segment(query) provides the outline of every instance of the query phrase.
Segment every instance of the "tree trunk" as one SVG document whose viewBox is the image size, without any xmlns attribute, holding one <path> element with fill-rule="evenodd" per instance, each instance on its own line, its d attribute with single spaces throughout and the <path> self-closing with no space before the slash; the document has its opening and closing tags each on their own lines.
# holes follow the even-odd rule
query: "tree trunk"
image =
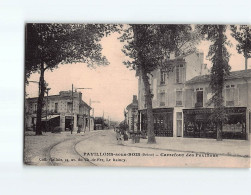
<svg viewBox="0 0 251 195">
<path fill-rule="evenodd" d="M 249 57 L 245 56 L 245 70 L 249 69 L 248 68 L 248 58 Z"/>
<path fill-rule="evenodd" d="M 147 126 L 148 144 L 152 144 L 156 143 L 156 141 L 154 131 L 153 111 L 152 108 L 152 95 L 150 90 L 150 86 L 147 74 L 144 70 L 141 70 L 142 76 L 143 81 L 145 89 L 145 99 L 147 107 Z"/>
<path fill-rule="evenodd" d="M 217 141 L 222 141 L 222 124 L 224 123 L 220 122 L 217 124 Z"/>
<path fill-rule="evenodd" d="M 36 130 L 36 135 L 42 135 L 42 114 L 43 102 L 45 89 L 44 74 L 45 69 L 44 68 L 44 64 L 45 63 L 41 62 L 41 68 L 39 84 L 39 95 L 37 105 L 37 113 Z"/>
<path fill-rule="evenodd" d="M 222 97 L 224 82 L 224 75 L 223 58 L 223 25 L 219 25 L 219 33 L 218 50 L 218 59 L 219 59 L 217 64 L 215 65 L 220 66 L 220 70 L 217 74 L 220 79 L 219 84 L 220 82 L 220 86 L 218 86 L 217 92 L 218 104 L 216 104 L 217 109 L 221 110 L 221 109 L 223 106 L 223 95 Z M 217 124 L 217 141 L 222 141 L 222 127 L 223 119 L 222 121 L 223 116 L 222 115 L 219 119 L 219 121 Z"/>
</svg>

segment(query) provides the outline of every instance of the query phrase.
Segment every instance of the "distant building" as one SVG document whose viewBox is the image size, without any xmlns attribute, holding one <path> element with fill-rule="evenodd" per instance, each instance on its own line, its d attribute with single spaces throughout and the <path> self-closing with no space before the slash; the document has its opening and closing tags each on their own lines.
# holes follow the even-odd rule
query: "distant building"
<svg viewBox="0 0 251 195">
<path fill-rule="evenodd" d="M 129 132 L 134 131 L 140 130 L 138 128 L 138 102 L 137 97 L 138 96 L 134 95 L 133 96 L 132 104 L 131 102 L 126 108 L 127 109 L 126 116 L 126 122 L 128 126 L 129 130 Z"/>
<path fill-rule="evenodd" d="M 42 115 L 42 122 L 45 129 L 46 120 L 49 125 L 53 119 L 53 127 L 59 126 L 65 131 L 70 130 L 71 121 L 73 121 L 74 127 L 75 132 L 79 126 L 81 130 L 89 131 L 91 130 L 90 125 L 90 113 L 91 107 L 86 103 L 82 99 L 82 92 L 74 92 L 72 97 L 72 91 L 62 91 L 57 95 L 53 95 L 44 97 L 44 103 Z M 36 123 L 37 101 L 37 97 L 33 98 L 26 98 L 26 128 L 30 129 L 34 129 Z M 45 116 L 47 112 L 47 117 Z"/>
<path fill-rule="evenodd" d="M 204 55 L 203 53 L 195 52 L 185 56 L 181 56 L 173 59 L 169 59 L 166 63 L 170 63 L 171 66 L 173 66 L 173 70 L 168 72 L 166 69 L 161 67 L 157 69 L 149 74 L 149 80 L 151 85 L 151 89 L 153 96 L 152 103 L 153 107 L 154 123 L 154 131 L 156 136 L 159 136 L 178 137 L 182 136 L 182 112 L 185 107 L 185 83 L 189 80 L 196 76 L 207 74 L 208 70 L 205 64 L 203 63 Z M 147 121 L 146 110 L 145 93 L 144 86 L 141 75 L 139 75 L 138 84 L 138 98 L 139 120 L 139 127 L 140 131 L 147 131 Z"/>
<path fill-rule="evenodd" d="M 94 130 L 104 130 L 106 126 L 105 123 L 105 122 L 103 117 L 95 117 L 94 120 Z"/>
</svg>

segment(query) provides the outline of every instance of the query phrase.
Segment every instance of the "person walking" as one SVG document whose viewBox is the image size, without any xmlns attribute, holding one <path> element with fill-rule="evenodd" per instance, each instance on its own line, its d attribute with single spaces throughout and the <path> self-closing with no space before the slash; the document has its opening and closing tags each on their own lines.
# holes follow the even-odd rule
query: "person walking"
<svg viewBox="0 0 251 195">
<path fill-rule="evenodd" d="M 73 131 L 73 124 L 72 121 L 70 127 L 71 131 L 71 135 Z"/>
</svg>

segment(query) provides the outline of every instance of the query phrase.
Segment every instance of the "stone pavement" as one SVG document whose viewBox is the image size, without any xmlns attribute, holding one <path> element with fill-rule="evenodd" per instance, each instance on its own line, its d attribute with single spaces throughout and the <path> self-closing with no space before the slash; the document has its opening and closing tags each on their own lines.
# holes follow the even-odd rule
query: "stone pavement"
<svg viewBox="0 0 251 195">
<path fill-rule="evenodd" d="M 130 138 L 129 140 L 124 142 L 124 145 L 131 147 L 148 148 L 154 149 L 158 149 L 172 151 L 183 152 L 206 153 L 210 153 L 227 156 L 246 157 L 250 157 L 250 140 L 229 140 L 217 141 L 214 139 L 192 138 L 172 137 L 156 137 L 157 144 L 147 144 L 147 139 L 140 139 L 140 143 L 132 143 L 132 141 Z"/>
</svg>

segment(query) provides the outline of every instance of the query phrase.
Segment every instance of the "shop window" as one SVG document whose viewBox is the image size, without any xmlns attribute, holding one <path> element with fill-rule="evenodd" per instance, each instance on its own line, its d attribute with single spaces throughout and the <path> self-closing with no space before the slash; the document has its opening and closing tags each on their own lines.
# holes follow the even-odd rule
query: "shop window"
<svg viewBox="0 0 251 195">
<path fill-rule="evenodd" d="M 182 106 L 183 104 L 183 91 L 181 90 L 176 90 L 176 106 Z"/>
<path fill-rule="evenodd" d="M 176 83 L 183 83 L 184 81 L 184 69 L 183 65 L 177 65 L 176 68 Z"/>
<path fill-rule="evenodd" d="M 234 106 L 235 89 L 235 85 L 227 85 L 226 88 L 226 96 L 225 94 L 226 100 L 226 106 Z"/>
</svg>

